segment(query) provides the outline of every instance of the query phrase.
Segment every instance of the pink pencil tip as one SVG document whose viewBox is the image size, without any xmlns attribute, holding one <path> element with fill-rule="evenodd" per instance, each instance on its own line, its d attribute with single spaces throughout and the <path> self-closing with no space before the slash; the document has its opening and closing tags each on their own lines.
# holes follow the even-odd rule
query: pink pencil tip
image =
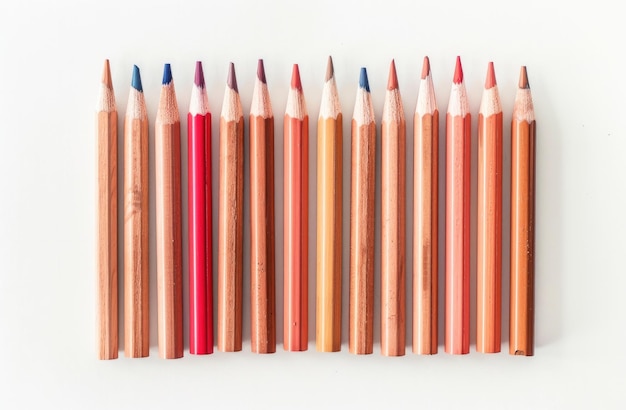
<svg viewBox="0 0 626 410">
<path fill-rule="evenodd" d="M 460 56 L 457 56 L 456 63 L 455 71 L 454 73 L 453 82 L 456 84 L 461 84 L 463 81 L 463 70 L 462 68 Z"/>
<path fill-rule="evenodd" d="M 423 61 L 423 65 L 422 70 L 421 79 L 426 79 L 427 77 L 430 73 L 430 65 L 428 56 L 425 56 Z"/>
<path fill-rule="evenodd" d="M 496 80 L 494 66 L 493 62 L 489 62 L 488 67 L 488 69 L 485 84 L 485 89 L 489 89 L 495 87 L 497 83 L 496 84 Z"/>
<path fill-rule="evenodd" d="M 294 64 L 293 66 L 291 82 L 291 87 L 300 91 L 302 91 L 302 87 L 299 70 L 298 65 L 299 64 Z"/>
</svg>

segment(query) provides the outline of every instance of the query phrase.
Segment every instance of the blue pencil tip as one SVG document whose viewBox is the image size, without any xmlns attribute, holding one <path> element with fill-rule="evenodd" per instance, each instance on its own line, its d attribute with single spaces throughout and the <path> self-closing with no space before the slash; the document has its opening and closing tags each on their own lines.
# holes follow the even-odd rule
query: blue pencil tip
<svg viewBox="0 0 626 410">
<path fill-rule="evenodd" d="M 359 83 L 359 87 L 363 88 L 368 92 L 370 92 L 369 84 L 368 79 L 367 72 L 365 67 L 362 67 L 360 73 Z"/>
<path fill-rule="evenodd" d="M 165 85 L 171 83 L 172 79 L 171 67 L 169 63 L 166 63 L 164 67 L 162 84 Z"/>
<path fill-rule="evenodd" d="M 143 92 L 141 79 L 139 67 L 135 65 L 133 67 L 133 71 L 131 83 L 131 86 L 138 91 Z"/>
</svg>

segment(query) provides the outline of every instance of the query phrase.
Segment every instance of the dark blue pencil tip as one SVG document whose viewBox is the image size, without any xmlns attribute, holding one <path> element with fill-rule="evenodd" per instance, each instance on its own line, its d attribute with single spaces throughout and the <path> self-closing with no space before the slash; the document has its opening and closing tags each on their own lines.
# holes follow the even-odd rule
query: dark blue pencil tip
<svg viewBox="0 0 626 410">
<path fill-rule="evenodd" d="M 138 67 L 139 66 L 134 65 L 133 67 L 133 71 L 131 83 L 131 86 L 138 91 L 143 92 L 141 79 L 140 75 L 140 71 Z"/>
<path fill-rule="evenodd" d="M 164 67 L 162 84 L 165 85 L 171 83 L 172 79 L 171 67 L 169 63 L 166 63 Z"/>
<path fill-rule="evenodd" d="M 367 72 L 365 67 L 362 67 L 360 72 L 359 85 L 360 88 L 364 88 L 367 92 L 370 92 L 369 84 L 368 79 Z"/>
</svg>

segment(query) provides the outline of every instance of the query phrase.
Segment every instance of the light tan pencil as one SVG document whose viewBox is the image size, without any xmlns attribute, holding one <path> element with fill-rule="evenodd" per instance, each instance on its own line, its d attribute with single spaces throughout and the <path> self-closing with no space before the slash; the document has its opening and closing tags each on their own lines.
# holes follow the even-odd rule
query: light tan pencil
<svg viewBox="0 0 626 410">
<path fill-rule="evenodd" d="M 406 276 L 406 169 L 406 128 L 404 111 L 398 84 L 395 62 L 391 61 L 382 119 L 381 156 L 382 160 L 381 173 L 381 339 L 381 353 L 386 356 L 401 356 L 405 354 Z"/>
<path fill-rule="evenodd" d="M 155 127 L 156 212 L 157 290 L 158 320 L 158 343 L 160 356 L 167 359 L 183 357 L 182 254 L 181 185 L 180 119 L 170 65 L 165 63 L 160 99 Z"/>
<path fill-rule="evenodd" d="M 439 113 L 436 102 L 432 77 L 428 57 L 424 57 L 421 80 L 414 119 L 414 237 L 413 282 L 413 352 L 419 354 L 436 354 L 438 346 L 438 197 Z"/>
<path fill-rule="evenodd" d="M 109 61 L 105 60 L 96 114 L 98 169 L 97 189 L 98 193 L 97 239 L 98 243 L 97 258 L 97 282 L 98 296 L 97 319 L 97 351 L 99 360 L 117 359 L 118 354 L 118 263 L 117 196 L 118 192 L 117 175 L 117 112 L 111 78 Z"/>
<path fill-rule="evenodd" d="M 140 75 L 139 68 L 134 66 L 125 120 L 124 135 L 124 321 L 125 357 L 137 358 L 149 356 L 149 194 L 149 171 L 148 154 L 149 150 L 148 121 L 147 113 Z"/>
<path fill-rule="evenodd" d="M 317 179 L 318 190 L 317 205 L 317 294 L 316 325 L 316 347 L 318 351 L 332 352 L 341 350 L 341 289 L 342 273 L 341 268 L 342 226 L 342 114 L 334 74 L 332 58 L 329 57 L 322 95 L 318 126 L 318 156 Z"/>
<path fill-rule="evenodd" d="M 243 286 L 243 129 L 243 113 L 239 96 L 233 63 L 230 63 L 220 122 L 219 181 L 218 264 L 218 296 L 217 345 L 219 350 L 225 352 L 241 351 L 242 347 L 242 308 Z"/>
</svg>

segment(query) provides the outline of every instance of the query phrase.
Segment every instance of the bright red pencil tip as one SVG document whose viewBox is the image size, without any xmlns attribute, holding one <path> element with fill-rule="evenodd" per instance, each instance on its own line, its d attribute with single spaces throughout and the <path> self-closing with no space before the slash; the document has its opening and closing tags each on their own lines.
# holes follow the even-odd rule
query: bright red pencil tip
<svg viewBox="0 0 626 410">
<path fill-rule="evenodd" d="M 426 79 L 427 77 L 430 73 L 430 65 L 428 56 L 425 56 L 423 62 L 422 72 L 421 75 L 421 79 Z"/>
<path fill-rule="evenodd" d="M 302 91 L 302 87 L 299 70 L 298 65 L 299 64 L 294 64 L 293 66 L 291 82 L 291 87 L 298 90 Z"/>
<path fill-rule="evenodd" d="M 489 62 L 488 67 L 488 69 L 485 84 L 485 89 L 489 89 L 494 87 L 495 85 L 496 87 L 496 80 L 494 66 L 493 62 Z"/>
<path fill-rule="evenodd" d="M 460 56 L 457 56 L 455 70 L 453 80 L 454 83 L 459 84 L 463 82 L 463 70 L 462 68 Z"/>
<path fill-rule="evenodd" d="M 392 59 L 389 72 L 387 89 L 390 90 L 398 89 L 398 82 L 395 64 L 395 61 Z"/>
</svg>

